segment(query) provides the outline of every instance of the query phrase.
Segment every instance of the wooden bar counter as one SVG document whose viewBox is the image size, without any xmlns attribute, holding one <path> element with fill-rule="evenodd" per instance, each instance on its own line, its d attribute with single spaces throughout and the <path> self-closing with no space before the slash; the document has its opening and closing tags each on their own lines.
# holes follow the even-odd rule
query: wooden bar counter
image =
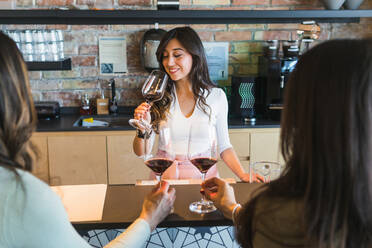
<svg viewBox="0 0 372 248">
<path fill-rule="evenodd" d="M 77 230 L 97 229 L 116 229 L 128 227 L 140 214 L 144 198 L 149 191 L 154 187 L 152 186 L 118 185 L 108 185 L 104 202 L 102 220 L 98 221 L 71 222 Z M 158 227 L 213 226 L 225 226 L 232 225 L 232 221 L 224 218 L 221 212 L 217 211 L 203 215 L 194 213 L 189 210 L 189 203 L 197 201 L 201 198 L 200 189 L 200 185 L 195 184 L 193 185 L 172 185 L 176 190 L 176 199 L 174 207 L 174 212 L 167 217 Z M 260 184 L 239 183 L 232 184 L 234 189 L 236 198 L 239 203 L 244 203 L 251 198 L 251 194 Z"/>
</svg>

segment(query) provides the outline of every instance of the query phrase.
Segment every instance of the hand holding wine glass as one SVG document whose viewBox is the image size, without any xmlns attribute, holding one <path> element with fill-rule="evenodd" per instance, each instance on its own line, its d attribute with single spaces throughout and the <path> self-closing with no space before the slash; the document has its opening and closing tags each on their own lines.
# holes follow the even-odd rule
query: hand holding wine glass
<svg viewBox="0 0 372 248">
<path fill-rule="evenodd" d="M 217 152 L 217 144 L 216 129 L 214 125 L 208 122 L 197 122 L 192 124 L 190 128 L 188 148 L 188 158 L 193 165 L 198 168 L 202 175 L 202 180 L 205 181 L 205 176 L 207 172 L 212 166 L 216 164 L 218 155 Z M 204 194 L 200 201 L 191 203 L 189 208 L 192 212 L 201 213 L 207 213 L 215 211 L 216 209 L 212 202 L 205 199 Z"/>
<path fill-rule="evenodd" d="M 150 107 L 153 102 L 161 100 L 164 94 L 168 80 L 168 75 L 164 72 L 160 70 L 153 70 L 146 80 L 141 90 L 142 94 L 146 101 L 146 104 L 142 104 L 138 107 L 142 107 L 140 112 L 143 113 L 145 109 Z M 130 125 L 137 129 L 144 130 L 148 133 L 151 132 L 151 123 L 145 120 L 142 117 L 138 119 L 130 119 L 129 122 Z"/>
<path fill-rule="evenodd" d="M 237 204 L 235 197 L 234 190 L 232 186 L 222 179 L 215 177 L 203 181 L 202 188 L 207 199 L 210 199 L 214 204 L 223 214 L 226 218 L 231 219 L 233 210 Z"/>
</svg>

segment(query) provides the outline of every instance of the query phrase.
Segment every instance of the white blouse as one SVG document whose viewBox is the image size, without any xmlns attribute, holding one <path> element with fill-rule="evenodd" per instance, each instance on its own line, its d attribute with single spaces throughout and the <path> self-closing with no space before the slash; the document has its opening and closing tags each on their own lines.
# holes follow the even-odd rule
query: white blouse
<svg viewBox="0 0 372 248">
<path fill-rule="evenodd" d="M 219 88 L 212 88 L 210 93 L 207 97 L 207 92 L 205 93 L 207 106 L 209 105 L 211 112 L 211 118 L 199 108 L 197 103 L 191 116 L 189 117 L 185 117 L 182 112 L 178 101 L 177 94 L 174 94 L 174 100 L 171 104 L 167 123 L 171 130 L 172 136 L 172 146 L 176 153 L 182 155 L 186 155 L 187 153 L 189 133 L 190 127 L 193 122 L 200 121 L 204 121 L 208 122 L 210 120 L 216 126 L 218 149 L 219 153 L 221 153 L 232 146 L 230 142 L 228 131 L 228 105 L 226 96 L 223 90 Z M 208 107 L 206 111 L 209 111 Z"/>
</svg>

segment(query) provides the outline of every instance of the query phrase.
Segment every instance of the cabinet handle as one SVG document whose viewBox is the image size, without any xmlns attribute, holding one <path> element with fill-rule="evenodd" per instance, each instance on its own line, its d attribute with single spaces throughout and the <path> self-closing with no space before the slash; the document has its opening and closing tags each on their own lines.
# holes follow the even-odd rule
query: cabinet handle
<svg viewBox="0 0 372 248">
<path fill-rule="evenodd" d="M 250 160 L 250 156 L 238 156 L 239 160 L 244 161 L 249 161 Z"/>
</svg>

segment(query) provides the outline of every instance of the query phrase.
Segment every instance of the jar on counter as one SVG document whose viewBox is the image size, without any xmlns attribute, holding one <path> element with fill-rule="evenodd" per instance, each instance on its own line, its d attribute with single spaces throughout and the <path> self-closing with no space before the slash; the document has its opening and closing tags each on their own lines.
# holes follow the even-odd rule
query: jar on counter
<svg viewBox="0 0 372 248">
<path fill-rule="evenodd" d="M 82 97 L 81 105 L 80 110 L 80 115 L 91 115 L 92 113 L 90 105 L 90 101 L 88 95 L 89 94 L 85 94 L 84 97 Z"/>
<path fill-rule="evenodd" d="M 279 48 L 280 48 L 279 44 L 280 44 L 278 40 L 266 40 L 264 46 L 264 53 L 265 57 L 270 58 L 277 58 L 279 54 Z"/>
<path fill-rule="evenodd" d="M 283 54 L 285 58 L 289 58 L 298 57 L 299 53 L 299 40 L 288 40 L 283 42 Z"/>
</svg>

